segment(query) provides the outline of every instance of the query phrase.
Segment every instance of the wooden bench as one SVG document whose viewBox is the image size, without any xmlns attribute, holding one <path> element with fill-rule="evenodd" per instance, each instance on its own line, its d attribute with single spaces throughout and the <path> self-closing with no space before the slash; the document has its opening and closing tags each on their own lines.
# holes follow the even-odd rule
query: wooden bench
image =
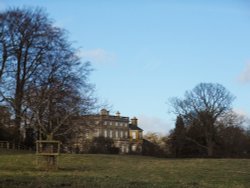
<svg viewBox="0 0 250 188">
<path fill-rule="evenodd" d="M 36 142 L 36 149 L 37 161 L 37 165 L 41 165 L 47 169 L 57 169 L 58 167 L 58 161 L 57 157 L 59 156 L 60 152 L 60 141 L 52 140 L 39 140 L 37 141 Z"/>
</svg>

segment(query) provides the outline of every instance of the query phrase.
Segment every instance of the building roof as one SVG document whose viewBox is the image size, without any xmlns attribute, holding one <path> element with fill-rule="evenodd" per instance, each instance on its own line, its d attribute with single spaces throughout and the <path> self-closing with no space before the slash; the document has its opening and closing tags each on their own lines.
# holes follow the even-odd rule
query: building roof
<svg viewBox="0 0 250 188">
<path fill-rule="evenodd" d="M 130 124 L 129 123 L 129 128 L 130 130 L 134 130 L 143 131 L 143 129 L 142 129 L 137 126 Z"/>
</svg>

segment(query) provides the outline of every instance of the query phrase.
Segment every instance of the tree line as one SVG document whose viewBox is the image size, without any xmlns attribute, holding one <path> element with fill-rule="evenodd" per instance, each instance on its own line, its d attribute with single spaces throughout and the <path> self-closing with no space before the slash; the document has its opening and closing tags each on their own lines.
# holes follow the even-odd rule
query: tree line
<svg viewBox="0 0 250 188">
<path fill-rule="evenodd" d="M 156 134 L 150 134 L 146 137 L 151 143 L 151 149 L 148 144 L 147 146 L 150 149 L 144 150 L 145 154 L 157 155 L 158 156 L 181 157 L 250 157 L 250 129 L 245 126 L 247 122 L 245 117 L 239 115 L 232 110 L 232 103 L 235 98 L 225 87 L 220 84 L 208 83 L 200 83 L 193 89 L 185 93 L 184 98 L 171 98 L 169 103 L 171 107 L 171 111 L 176 115 L 176 119 L 175 128 L 171 130 L 168 136 L 162 137 Z"/>
</svg>

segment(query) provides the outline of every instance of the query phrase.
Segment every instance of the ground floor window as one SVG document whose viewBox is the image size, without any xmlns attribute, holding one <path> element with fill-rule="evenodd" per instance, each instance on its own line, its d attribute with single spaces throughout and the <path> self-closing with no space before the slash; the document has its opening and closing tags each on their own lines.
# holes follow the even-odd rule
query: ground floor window
<svg viewBox="0 0 250 188">
<path fill-rule="evenodd" d="M 126 153 L 129 153 L 129 148 L 130 147 L 126 146 Z"/>
<path fill-rule="evenodd" d="M 135 152 L 137 148 L 137 146 L 136 145 L 132 145 L 132 151 Z"/>
<path fill-rule="evenodd" d="M 123 153 L 125 152 L 125 148 L 124 145 L 122 145 L 121 150 L 122 154 Z"/>
</svg>

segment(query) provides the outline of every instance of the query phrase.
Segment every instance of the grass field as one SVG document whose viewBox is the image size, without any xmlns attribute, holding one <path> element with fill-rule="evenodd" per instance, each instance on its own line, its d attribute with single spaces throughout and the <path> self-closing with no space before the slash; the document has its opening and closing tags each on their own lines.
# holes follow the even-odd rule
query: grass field
<svg viewBox="0 0 250 188">
<path fill-rule="evenodd" d="M 198 188 L 202 187 L 209 188 L 250 188 L 250 159 L 181 159 L 177 160 L 171 159 L 162 159 L 149 157 L 118 155 L 61 155 L 59 158 L 59 170 L 47 171 L 36 168 L 36 155 L 28 153 L 17 153 L 0 151 L 0 187 L 6 188 L 19 187 L 72 187 L 85 187 L 89 188 L 94 187 L 100 187 L 104 188 L 108 187 L 121 188 L 129 187 L 134 188 L 149 187 L 153 187 L 157 188 L 162 187 L 181 187 L 186 188 L 191 187 Z"/>
</svg>

